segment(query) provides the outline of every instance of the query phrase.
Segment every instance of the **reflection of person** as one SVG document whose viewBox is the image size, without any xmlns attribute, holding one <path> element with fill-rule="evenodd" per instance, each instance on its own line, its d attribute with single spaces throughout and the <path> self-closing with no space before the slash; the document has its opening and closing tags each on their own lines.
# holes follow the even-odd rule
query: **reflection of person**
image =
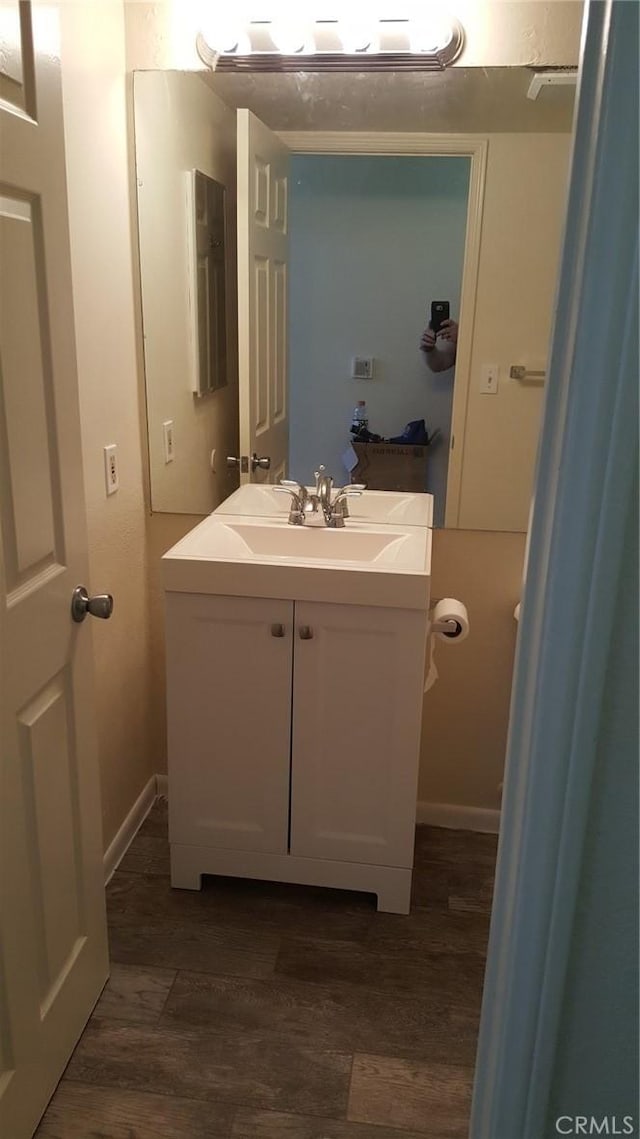
<svg viewBox="0 0 640 1139">
<path fill-rule="evenodd" d="M 430 324 L 425 330 L 420 341 L 420 348 L 431 371 L 436 372 L 445 371 L 454 366 L 456 358 L 458 331 L 458 322 L 448 319 L 443 322 L 436 338 Z"/>
</svg>

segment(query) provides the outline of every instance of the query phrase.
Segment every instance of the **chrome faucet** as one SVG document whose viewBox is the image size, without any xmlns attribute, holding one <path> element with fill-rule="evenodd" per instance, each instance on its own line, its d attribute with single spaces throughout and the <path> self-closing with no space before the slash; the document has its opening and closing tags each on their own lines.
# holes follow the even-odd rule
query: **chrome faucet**
<svg viewBox="0 0 640 1139">
<path fill-rule="evenodd" d="M 291 499 L 290 511 L 288 520 L 290 525 L 304 525 L 307 518 L 311 515 L 322 513 L 325 525 L 331 528 L 343 528 L 345 518 L 349 517 L 347 498 L 359 496 L 365 488 L 365 484 L 350 484 L 340 489 L 332 501 L 333 479 L 322 464 L 314 474 L 316 480 L 315 491 L 310 494 L 306 487 L 292 480 L 282 480 L 274 489 L 290 495 Z"/>
<path fill-rule="evenodd" d="M 320 465 L 319 469 L 313 473 L 316 480 L 315 497 L 319 506 L 322 510 L 324 515 L 326 524 L 329 525 L 329 520 L 332 514 L 331 497 L 331 493 L 333 485 L 333 477 L 327 474 L 324 465 Z"/>
</svg>

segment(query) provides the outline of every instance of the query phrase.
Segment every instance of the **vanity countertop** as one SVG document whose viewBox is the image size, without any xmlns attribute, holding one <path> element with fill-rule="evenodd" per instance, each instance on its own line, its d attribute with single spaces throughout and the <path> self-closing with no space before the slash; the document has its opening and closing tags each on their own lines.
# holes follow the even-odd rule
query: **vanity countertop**
<svg viewBox="0 0 640 1139">
<path fill-rule="evenodd" d="M 167 591 L 275 598 L 409 609 L 427 609 L 431 566 L 431 529 L 422 526 L 394 525 L 349 520 L 343 529 L 288 525 L 286 512 L 278 516 L 262 517 L 216 512 L 200 523 L 162 557 L 162 580 Z"/>
</svg>

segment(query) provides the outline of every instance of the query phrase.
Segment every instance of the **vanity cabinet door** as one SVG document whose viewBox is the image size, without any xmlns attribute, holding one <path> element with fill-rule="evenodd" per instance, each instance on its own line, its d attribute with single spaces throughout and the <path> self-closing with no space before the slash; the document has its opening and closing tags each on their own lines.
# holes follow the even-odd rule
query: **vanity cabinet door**
<svg viewBox="0 0 640 1139">
<path fill-rule="evenodd" d="M 420 612 L 315 603 L 295 603 L 295 626 L 291 828 L 291 853 L 298 856 L 411 868 L 413 855 L 417 777 L 420 743 L 426 626 L 426 614 Z"/>
<path fill-rule="evenodd" d="M 293 603 L 285 601 L 170 593 L 166 595 L 170 836 L 171 843 L 249 851 L 287 853 L 288 840 Z"/>
</svg>

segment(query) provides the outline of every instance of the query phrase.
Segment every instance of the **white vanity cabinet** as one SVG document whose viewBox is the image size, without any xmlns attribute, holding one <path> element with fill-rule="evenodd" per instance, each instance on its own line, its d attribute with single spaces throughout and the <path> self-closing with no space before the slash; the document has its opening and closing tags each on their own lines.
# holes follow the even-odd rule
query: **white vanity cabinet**
<svg viewBox="0 0 640 1139">
<path fill-rule="evenodd" d="M 327 603 L 170 592 L 166 593 L 171 871 L 173 886 L 198 889 L 203 872 L 365 890 L 377 893 L 379 909 L 408 913 L 412 865 L 427 618 L 426 611 Z"/>
<path fill-rule="evenodd" d="M 181 593 L 166 594 L 167 690 L 171 842 L 207 847 L 284 854 L 288 851 L 292 664 L 292 603 L 283 601 Z"/>
</svg>

